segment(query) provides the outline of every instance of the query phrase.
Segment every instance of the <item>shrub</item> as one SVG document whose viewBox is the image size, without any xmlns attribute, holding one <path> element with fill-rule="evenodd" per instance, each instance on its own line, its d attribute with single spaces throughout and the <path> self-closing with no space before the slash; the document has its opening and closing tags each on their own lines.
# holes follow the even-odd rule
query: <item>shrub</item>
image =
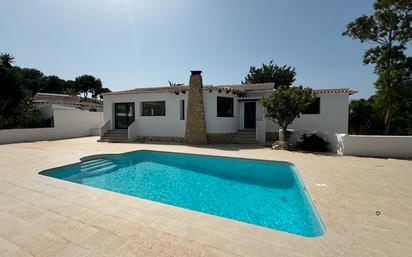
<svg viewBox="0 0 412 257">
<path fill-rule="evenodd" d="M 297 148 L 305 151 L 316 152 L 327 152 L 328 150 L 327 145 L 328 147 L 329 143 L 314 133 L 313 133 L 309 136 L 307 136 L 307 134 L 302 135 L 301 137 L 301 141 L 297 143 Z"/>
</svg>

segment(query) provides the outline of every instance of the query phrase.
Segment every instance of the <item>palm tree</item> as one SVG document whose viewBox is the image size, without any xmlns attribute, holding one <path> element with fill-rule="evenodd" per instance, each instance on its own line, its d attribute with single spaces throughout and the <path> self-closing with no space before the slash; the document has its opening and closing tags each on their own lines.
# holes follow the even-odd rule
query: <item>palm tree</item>
<svg viewBox="0 0 412 257">
<path fill-rule="evenodd" d="M 11 67 L 11 65 L 14 61 L 14 56 L 8 53 L 1 53 L 0 56 L 0 61 L 2 65 L 9 67 Z"/>
</svg>

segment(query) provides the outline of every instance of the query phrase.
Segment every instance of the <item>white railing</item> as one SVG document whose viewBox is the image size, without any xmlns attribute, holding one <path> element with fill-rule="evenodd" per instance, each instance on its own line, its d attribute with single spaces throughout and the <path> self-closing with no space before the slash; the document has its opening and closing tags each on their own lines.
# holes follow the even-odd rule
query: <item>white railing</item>
<svg viewBox="0 0 412 257">
<path fill-rule="evenodd" d="M 135 141 L 138 137 L 137 130 L 138 132 L 137 127 L 137 122 L 136 120 L 131 124 L 129 125 L 128 130 L 128 140 L 131 141 Z"/>
<path fill-rule="evenodd" d="M 106 122 L 101 126 L 100 126 L 99 130 L 100 128 L 100 137 L 101 137 L 108 132 L 111 128 L 111 120 L 109 120 Z"/>
</svg>

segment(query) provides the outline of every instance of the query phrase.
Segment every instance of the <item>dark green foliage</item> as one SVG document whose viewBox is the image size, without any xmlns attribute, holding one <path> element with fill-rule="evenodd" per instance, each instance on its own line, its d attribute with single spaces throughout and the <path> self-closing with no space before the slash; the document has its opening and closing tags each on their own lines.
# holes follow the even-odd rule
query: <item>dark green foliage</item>
<svg viewBox="0 0 412 257">
<path fill-rule="evenodd" d="M 391 123 L 396 121 L 396 112 L 407 112 L 404 108 L 412 99 L 407 97 L 411 89 L 412 73 L 412 61 L 411 57 L 407 57 L 405 53 L 407 45 L 411 42 L 412 36 L 412 1 L 408 0 L 376 0 L 374 4 L 374 13 L 369 16 L 363 15 L 347 25 L 347 29 L 342 35 L 365 42 L 372 43 L 373 47 L 366 51 L 363 58 L 364 64 L 374 64 L 374 72 L 379 76 L 375 84 L 380 101 L 380 106 L 385 109 L 383 132 L 385 135 L 395 131 L 391 127 Z"/>
<path fill-rule="evenodd" d="M 181 86 L 185 84 L 181 83 L 177 83 L 169 80 L 169 82 L 168 80 L 169 86 Z"/>
<path fill-rule="evenodd" d="M 74 88 L 78 90 L 79 93 L 83 94 L 83 97 L 86 98 L 89 94 L 94 98 L 101 94 L 100 93 L 103 87 L 102 83 L 100 79 L 96 79 L 94 76 L 90 75 L 81 75 L 74 80 Z"/>
<path fill-rule="evenodd" d="M 98 98 L 103 99 L 103 95 L 104 93 L 108 93 L 112 91 L 110 89 L 106 87 L 103 87 L 95 91 L 93 95 L 91 96 L 94 98 Z"/>
<path fill-rule="evenodd" d="M 304 151 L 317 152 L 327 152 L 329 143 L 325 141 L 325 140 L 314 133 L 313 133 L 309 136 L 307 136 L 307 134 L 302 135 L 300 139 L 302 140 L 297 143 L 296 147 Z"/>
<path fill-rule="evenodd" d="M 0 64 L 6 67 L 10 68 L 12 63 L 14 62 L 14 56 L 8 53 L 0 53 Z"/>
<path fill-rule="evenodd" d="M 22 99 L 24 94 L 23 90 L 21 86 L 21 78 L 18 70 L 10 66 L 4 64 L 0 64 L 0 92 L 1 90 L 0 99 L 0 115 L 3 113 L 10 112 L 16 108 Z"/>
<path fill-rule="evenodd" d="M 287 127 L 292 123 L 294 119 L 298 118 L 303 111 L 307 109 L 310 104 L 315 100 L 315 96 L 310 88 L 303 88 L 302 86 L 296 87 L 292 87 L 282 86 L 277 89 L 269 96 L 261 100 L 263 106 L 265 110 L 265 116 L 273 121 L 281 127 L 283 131 L 287 131 Z"/>
<path fill-rule="evenodd" d="M 372 133 L 376 129 L 372 122 L 373 118 L 372 116 L 375 115 L 374 109 L 372 103 L 372 101 L 364 99 L 357 100 L 352 100 L 349 105 L 349 134 L 357 134 L 364 135 Z"/>
<path fill-rule="evenodd" d="M 20 70 L 20 71 L 22 79 L 22 85 L 25 89 L 29 90 L 33 93 L 31 94 L 35 94 L 38 92 L 46 92 L 44 88 L 44 74 L 40 71 L 36 69 L 30 68 L 24 68 Z"/>
<path fill-rule="evenodd" d="M 15 112 L 14 116 L 15 118 L 15 122 L 13 128 L 31 128 L 46 127 L 50 127 L 51 125 L 51 120 L 46 120 L 42 119 L 38 110 L 34 107 L 33 103 L 33 99 L 30 94 L 26 94 L 21 101 Z"/>
<path fill-rule="evenodd" d="M 79 94 L 78 90 L 76 88 L 72 87 L 67 87 L 63 90 L 63 94 L 65 94 L 75 96 Z"/>
<path fill-rule="evenodd" d="M 2 63 L 0 66 L 0 89 L 2 93 L 0 95 L 0 129 L 17 128 L 24 128 L 39 127 L 47 125 L 47 121 L 42 120 L 38 112 L 34 109 L 32 99 L 30 92 L 24 89 L 21 82 L 21 77 L 19 71 L 19 69 Z"/>
<path fill-rule="evenodd" d="M 84 75 L 79 77 L 74 81 L 70 80 L 66 81 L 56 76 L 45 76 L 41 71 L 31 68 L 21 68 L 17 66 L 13 66 L 14 58 L 12 55 L 5 53 L 0 55 L 0 129 L 13 128 L 25 128 L 51 126 L 51 120 L 42 120 L 38 112 L 33 105 L 33 95 L 39 92 L 50 93 L 68 93 L 76 95 L 80 92 L 85 96 L 90 95 L 94 98 L 102 98 L 102 93 L 111 91 L 107 88 L 103 87 L 101 81 L 90 75 Z"/>
<path fill-rule="evenodd" d="M 245 81 L 241 83 L 249 84 L 262 83 L 275 82 L 275 88 L 281 86 L 291 86 L 295 79 L 296 74 L 295 69 L 290 66 L 285 66 L 287 65 L 282 66 L 274 65 L 273 60 L 266 64 L 262 64 L 262 67 L 258 68 L 251 66 L 249 72 L 245 78 Z"/>
<path fill-rule="evenodd" d="M 381 95 L 376 95 L 366 99 L 352 100 L 349 105 L 349 134 L 381 135 L 384 131 L 384 121 L 386 113 L 385 107 L 382 103 Z M 394 111 L 392 119 L 392 126 L 390 127 L 389 134 L 400 135 L 412 135 L 412 101 L 404 103 L 403 107 Z M 410 91 L 404 93 L 406 98 L 412 97 L 412 92 Z"/>
</svg>

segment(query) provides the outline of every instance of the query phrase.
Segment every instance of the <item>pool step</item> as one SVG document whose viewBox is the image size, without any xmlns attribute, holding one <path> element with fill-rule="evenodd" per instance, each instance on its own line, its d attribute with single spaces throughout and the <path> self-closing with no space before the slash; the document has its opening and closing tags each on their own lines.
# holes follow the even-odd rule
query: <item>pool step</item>
<svg viewBox="0 0 412 257">
<path fill-rule="evenodd" d="M 77 177 L 80 178 L 85 178 L 89 177 L 98 176 L 102 174 L 110 172 L 117 169 L 118 165 L 114 162 L 110 160 L 106 159 L 95 159 L 97 160 L 92 160 L 84 162 L 80 164 L 80 172 Z"/>
<path fill-rule="evenodd" d="M 85 167 L 82 165 L 80 166 L 81 172 L 86 172 L 107 167 L 108 166 L 113 165 L 113 162 L 107 161 L 105 162 L 98 163 L 96 164 L 97 163 L 90 165 L 89 165 Z"/>
<path fill-rule="evenodd" d="M 106 174 L 110 172 L 114 171 L 118 169 L 118 165 L 114 164 L 108 166 L 90 170 L 86 171 L 81 170 L 81 171 L 77 176 L 77 178 L 82 178 L 95 177 L 101 175 Z"/>
<path fill-rule="evenodd" d="M 93 159 L 95 160 L 86 161 L 81 163 L 81 167 L 87 167 L 97 164 L 108 161 L 104 159 Z"/>
</svg>

